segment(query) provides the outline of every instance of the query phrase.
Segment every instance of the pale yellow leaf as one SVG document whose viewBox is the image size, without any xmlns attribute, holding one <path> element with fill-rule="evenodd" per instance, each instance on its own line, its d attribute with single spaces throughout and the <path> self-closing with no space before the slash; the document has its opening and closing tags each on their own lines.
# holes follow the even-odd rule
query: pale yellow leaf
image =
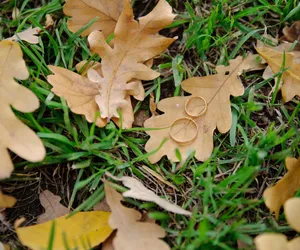
<svg viewBox="0 0 300 250">
<path fill-rule="evenodd" d="M 46 190 L 41 193 L 40 193 L 39 197 L 41 204 L 45 209 L 45 213 L 38 216 L 37 221 L 38 224 L 43 223 L 56 218 L 67 214 L 71 211 L 66 207 L 60 204 L 60 202 L 61 198 L 59 196 L 55 195 L 51 192 L 48 190 Z"/>
<path fill-rule="evenodd" d="M 285 55 L 285 63 L 284 68 L 288 68 L 282 75 L 283 86 L 281 88 L 283 100 L 287 102 L 293 99 L 296 95 L 300 96 L 300 63 L 295 61 L 295 54 L 292 52 L 288 52 L 284 53 L 267 47 L 259 47 L 255 50 L 262 56 L 269 65 L 275 74 L 281 71 L 281 67 L 282 67 Z"/>
<path fill-rule="evenodd" d="M 84 250 L 89 245 L 92 247 L 96 246 L 106 240 L 112 232 L 112 230 L 108 224 L 109 212 L 97 211 L 93 211 L 91 212 L 79 212 L 69 218 L 65 216 L 55 219 L 55 235 L 53 245 L 53 249 L 58 250 L 65 250 L 64 237 L 70 249 Z M 20 241 L 26 246 L 33 250 L 47 249 L 49 241 L 49 238 L 53 221 L 48 221 L 48 222 L 28 227 L 16 228 L 16 232 Z"/>
<path fill-rule="evenodd" d="M 172 162 L 178 162 L 179 160 L 176 155 L 176 148 L 179 149 L 183 163 L 194 150 L 195 152 L 195 157 L 202 162 L 209 158 L 213 150 L 213 134 L 216 128 L 222 133 L 229 131 L 232 123 L 232 118 L 230 100 L 230 96 L 241 96 L 244 92 L 244 88 L 239 78 L 243 71 L 257 70 L 262 68 L 261 64 L 256 60 L 257 55 L 249 55 L 244 59 L 240 57 L 230 61 L 230 66 L 217 66 L 217 70 L 218 74 L 201 77 L 193 77 L 182 82 L 181 86 L 187 92 L 193 94 L 190 96 L 185 96 L 173 97 L 162 100 L 157 104 L 157 108 L 164 113 L 163 115 L 153 116 L 145 122 L 145 128 L 161 128 L 159 129 L 145 131 L 151 136 L 145 147 L 147 152 L 151 152 L 157 150 L 161 144 L 163 139 L 167 140 L 159 150 L 149 157 L 150 162 L 154 163 L 158 161 L 166 154 Z"/>
<path fill-rule="evenodd" d="M 15 81 L 15 79 L 26 80 L 29 76 L 29 74 L 22 56 L 22 52 L 18 43 L 4 40 L 0 42 L 0 105 L 1 109 L 0 120 L 0 131 L 1 135 L 0 140 L 0 157 L 1 161 L 0 172 L 0 180 L 9 177 L 13 169 L 13 165 L 7 148 L 28 161 L 37 162 L 43 160 L 46 152 L 42 142 L 36 134 L 19 120 L 17 118 L 13 112 L 11 106 L 15 109 L 21 112 L 32 112 L 39 107 L 39 99 L 29 90 Z"/>
<path fill-rule="evenodd" d="M 126 197 L 137 199 L 145 201 L 153 202 L 155 203 L 166 210 L 173 213 L 191 216 L 191 212 L 188 211 L 183 209 L 175 204 L 172 203 L 166 200 L 161 198 L 158 196 L 152 191 L 148 189 L 140 182 L 136 179 L 131 177 L 125 176 L 119 178 L 114 176 L 107 172 L 106 175 L 117 181 L 121 181 L 125 186 L 129 188 L 129 190 L 122 193 L 123 196 Z"/>
<path fill-rule="evenodd" d="M 94 23 L 81 34 L 83 37 L 89 35 L 92 31 L 99 30 L 103 32 L 105 37 L 107 37 L 113 33 L 115 27 L 122 10 L 123 6 L 124 0 L 68 0 L 64 6 L 63 10 L 65 14 L 72 17 L 68 21 L 67 26 L 72 32 L 76 32 L 87 24 L 95 18 L 98 18 Z"/>
<path fill-rule="evenodd" d="M 54 25 L 54 21 L 52 16 L 50 14 L 46 14 L 45 28 L 47 29 L 53 26 Z"/>
<path fill-rule="evenodd" d="M 147 15 L 138 19 L 138 21 L 134 20 L 133 12 L 129 0 L 124 0 L 124 8 L 116 26 L 114 35 L 114 47 L 112 48 L 106 41 L 102 32 L 94 31 L 89 35 L 88 40 L 92 51 L 101 57 L 101 71 L 93 69 L 89 69 L 87 73 L 89 80 L 77 77 L 71 71 L 68 75 L 66 69 L 60 76 L 58 67 L 50 67 L 56 71 L 54 76 L 50 76 L 50 84 L 54 83 L 53 92 L 65 97 L 74 112 L 86 115 L 87 119 L 91 122 L 91 117 L 99 108 L 101 117 L 106 122 L 112 119 L 118 123 L 119 114 L 119 110 L 124 112 L 129 118 L 123 122 L 124 127 L 131 127 L 133 119 L 132 110 L 129 111 L 129 95 L 133 95 L 137 99 L 142 100 L 144 97 L 144 90 L 140 80 L 152 80 L 160 74 L 150 69 L 147 62 L 152 63 L 151 59 L 165 50 L 175 39 L 163 37 L 157 33 L 171 23 L 175 16 L 172 12 L 172 9 L 166 0 L 160 0 L 155 8 Z M 83 81 L 90 82 L 86 85 L 92 86 L 93 90 L 91 94 L 83 89 Z M 93 104 L 93 109 L 80 108 L 83 100 Z M 66 87 L 70 90 L 70 94 L 66 91 Z M 77 111 L 73 110 L 75 105 Z M 75 100 L 78 95 L 78 101 Z M 78 89 L 81 90 L 79 95 Z M 98 108 L 94 105 L 98 104 Z"/>
<path fill-rule="evenodd" d="M 10 208 L 14 206 L 16 202 L 16 199 L 14 197 L 7 195 L 3 194 L 0 189 L 0 209 L 3 208 Z"/>
<path fill-rule="evenodd" d="M 257 250 L 289 250 L 288 245 L 288 241 L 286 236 L 282 234 L 272 233 L 265 233 L 256 237 L 254 241 L 257 248 Z"/>
<path fill-rule="evenodd" d="M 131 208 L 127 208 L 120 203 L 123 199 L 122 195 L 117 192 L 110 186 L 109 182 L 105 181 L 105 186 L 106 200 L 110 207 L 112 212 L 109 220 L 109 224 L 112 228 L 117 230 L 116 236 L 113 240 L 113 246 L 115 250 L 152 250 L 156 249 L 163 250 L 170 250 L 170 248 L 161 238 L 165 237 L 165 232 L 162 228 L 157 225 L 153 223 L 147 222 L 141 222 L 141 214 L 137 211 Z"/>
<path fill-rule="evenodd" d="M 289 198 L 284 204 L 284 211 L 286 219 L 291 227 L 295 230 L 300 233 L 300 198 Z M 299 175 L 298 178 L 300 178 Z"/>
<path fill-rule="evenodd" d="M 38 33 L 42 30 L 39 28 L 33 28 L 31 27 L 23 31 L 18 33 L 11 37 L 4 40 L 15 41 L 22 40 L 32 44 L 38 44 L 39 40 L 38 39 Z"/>
<path fill-rule="evenodd" d="M 19 18 L 20 14 L 20 10 L 16 7 L 14 7 L 12 11 L 12 19 L 15 20 Z"/>
<path fill-rule="evenodd" d="M 264 192 L 263 195 L 265 202 L 266 206 L 270 209 L 270 211 L 275 213 L 275 217 L 278 218 L 279 212 L 282 205 L 290 198 L 294 196 L 295 192 L 299 189 L 300 185 L 300 158 L 298 159 L 288 157 L 285 162 L 286 168 L 289 170 L 281 180 L 277 182 L 275 186 L 267 188 Z"/>
</svg>

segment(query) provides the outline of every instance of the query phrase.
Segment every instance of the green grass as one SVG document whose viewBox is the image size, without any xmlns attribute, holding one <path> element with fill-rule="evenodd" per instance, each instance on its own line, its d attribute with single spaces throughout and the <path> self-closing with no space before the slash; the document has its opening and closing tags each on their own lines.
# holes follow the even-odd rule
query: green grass
<svg viewBox="0 0 300 250">
<path fill-rule="evenodd" d="M 232 99 L 233 126 L 227 134 L 215 133 L 214 141 L 215 149 L 210 159 L 202 163 L 197 161 L 192 157 L 176 172 L 177 165 L 164 158 L 158 164 L 150 164 L 143 147 L 148 138 L 143 129 L 138 128 L 123 130 L 110 123 L 103 129 L 87 122 L 84 117 L 72 113 L 63 98 L 59 98 L 52 93 L 46 78 L 50 73 L 47 65 L 52 64 L 74 70 L 74 65 L 83 60 L 94 60 L 95 58 L 89 50 L 85 39 L 68 31 L 66 23 L 67 18 L 62 14 L 62 6 L 59 0 L 45 1 L 7 1 L 0 4 L 0 40 L 30 26 L 39 26 L 42 31 L 39 45 L 20 43 L 30 72 L 30 79 L 21 82 L 40 98 L 41 107 L 33 114 L 16 113 L 21 120 L 38 133 L 47 149 L 47 155 L 43 162 L 31 163 L 18 158 L 14 161 L 16 170 L 11 179 L 5 180 L 3 186 L 15 185 L 31 178 L 27 175 L 21 177 L 17 174 L 38 171 L 45 166 L 55 169 L 57 165 L 66 166 L 71 163 L 74 169 L 69 173 L 76 178 L 68 206 L 78 211 L 89 210 L 105 196 L 103 185 L 101 181 L 106 170 L 118 176 L 126 173 L 135 175 L 149 186 L 157 184 L 149 182 L 140 167 L 145 164 L 179 188 L 175 195 L 164 186 L 158 185 L 158 193 L 167 199 L 176 200 L 179 205 L 194 212 L 192 218 L 167 213 L 150 203 L 127 200 L 132 206 L 149 211 L 149 215 L 167 230 L 167 241 L 173 249 L 199 250 L 214 249 L 237 249 L 237 241 L 242 241 L 250 245 L 245 249 L 254 249 L 253 238 L 258 234 L 269 231 L 287 233 L 292 231 L 285 223 L 282 214 L 278 222 L 270 215 L 261 198 L 263 190 L 285 172 L 284 167 L 284 159 L 288 156 L 300 156 L 300 141 L 299 130 L 300 126 L 299 99 L 295 99 L 287 104 L 282 103 L 280 92 L 268 96 L 274 84 L 274 79 L 262 80 L 260 72 L 243 74 L 242 79 L 246 88 L 244 96 Z M 189 77 L 212 74 L 216 64 L 227 64 L 230 59 L 254 50 L 255 39 L 261 39 L 266 26 L 269 34 L 276 35 L 286 22 L 299 19 L 299 2 L 291 0 L 285 1 L 248 0 L 236 1 L 214 1 L 211 6 L 200 4 L 198 0 L 180 2 L 173 0 L 169 2 L 180 10 L 178 18 L 172 26 L 184 30 L 184 35 L 180 42 L 184 49 L 179 50 L 176 46 L 170 47 L 170 53 L 165 53 L 154 67 L 161 71 L 172 70 L 173 74 L 145 84 L 147 98 L 153 92 L 157 103 L 171 86 L 173 95 L 183 95 L 180 85 L 181 81 Z M 56 22 L 54 29 L 44 30 L 45 15 L 52 13 Z M 22 11 L 18 20 L 11 20 L 11 10 L 15 5 Z M 79 192 L 86 194 L 85 201 L 76 206 Z M 138 102 L 134 110 L 149 109 L 146 103 Z M 121 192 L 126 189 L 116 184 L 115 188 Z"/>
</svg>

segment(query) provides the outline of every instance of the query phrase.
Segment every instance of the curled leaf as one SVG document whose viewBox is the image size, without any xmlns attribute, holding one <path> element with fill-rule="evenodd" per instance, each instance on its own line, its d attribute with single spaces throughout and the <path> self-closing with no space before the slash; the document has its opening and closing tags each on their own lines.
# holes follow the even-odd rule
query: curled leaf
<svg viewBox="0 0 300 250">
<path fill-rule="evenodd" d="M 108 219 L 111 213 L 100 211 L 93 211 L 91 212 L 79 212 L 68 218 L 64 216 L 58 218 L 53 221 L 49 221 L 41 224 L 27 227 L 17 227 L 16 232 L 20 241 L 26 246 L 33 250 L 48 249 L 49 239 L 54 221 L 55 231 L 52 249 L 59 250 L 66 250 L 65 243 L 66 241 L 71 249 L 75 249 L 82 250 L 89 246 L 93 247 L 105 241 L 113 231 L 108 224 Z"/>
<path fill-rule="evenodd" d="M 282 179 L 276 183 L 276 185 L 268 188 L 264 191 L 263 196 L 264 197 L 266 206 L 270 209 L 270 211 L 275 213 L 275 217 L 278 218 L 279 212 L 282 205 L 290 198 L 294 196 L 295 192 L 299 189 L 300 185 L 300 158 L 298 159 L 288 157 L 285 161 L 285 164 L 288 171 Z"/>
<path fill-rule="evenodd" d="M 168 250 L 170 249 L 168 245 L 163 241 L 159 238 L 165 237 L 165 232 L 162 228 L 155 224 L 148 222 L 141 222 L 141 214 L 137 211 L 131 208 L 127 208 L 120 203 L 123 199 L 122 195 L 115 191 L 106 180 L 105 184 L 106 200 L 110 207 L 112 212 L 109 220 L 109 224 L 112 228 L 117 230 L 116 236 L 113 240 L 113 245 L 114 249 L 131 250 L 154 250 L 152 249 Z"/>
<path fill-rule="evenodd" d="M 230 96 L 241 96 L 244 92 L 244 88 L 239 78 L 243 71 L 261 69 L 261 64 L 255 60 L 256 55 L 249 55 L 244 59 L 240 57 L 230 61 L 230 66 L 217 66 L 217 74 L 203 77 L 194 77 L 183 81 L 181 85 L 184 90 L 193 95 L 189 96 L 172 97 L 163 100 L 158 103 L 157 108 L 164 113 L 163 115 L 153 116 L 145 122 L 145 128 L 157 128 L 153 130 L 146 131 L 150 138 L 145 147 L 147 152 L 151 152 L 158 149 L 163 139 L 168 139 L 165 143 L 159 150 L 149 157 L 150 162 L 154 163 L 160 160 L 162 156 L 167 155 L 170 160 L 174 162 L 180 161 L 176 154 L 176 148 L 181 153 L 182 162 L 195 150 L 195 156 L 198 160 L 203 161 L 207 159 L 211 155 L 213 148 L 213 133 L 216 128 L 222 133 L 229 131 L 232 121 L 232 117 L 230 103 Z"/>
<path fill-rule="evenodd" d="M 4 40 L 0 42 L 0 105 L 1 109 L 0 120 L 1 125 L 0 130 L 1 135 L 0 140 L 0 157 L 2 161 L 0 168 L 0 180 L 9 177 L 13 169 L 13 165 L 8 152 L 7 149 L 9 149 L 21 157 L 29 161 L 36 162 L 43 160 L 46 152 L 42 142 L 36 134 L 18 119 L 12 111 L 11 106 L 15 109 L 21 112 L 32 112 L 39 107 L 39 102 L 37 97 L 29 90 L 15 81 L 15 79 L 26 80 L 29 76 L 29 74 L 22 56 L 22 52 L 18 43 Z"/>
<path fill-rule="evenodd" d="M 99 18 L 80 35 L 84 36 L 89 35 L 92 31 L 99 30 L 103 32 L 105 37 L 107 37 L 113 32 L 123 7 L 123 0 L 68 0 L 64 6 L 63 10 L 66 15 L 71 16 L 67 23 L 68 28 L 73 32 L 77 32 L 79 30 L 95 18 Z"/>
<path fill-rule="evenodd" d="M 142 183 L 135 179 L 131 177 L 124 176 L 120 178 L 114 176 L 109 173 L 105 174 L 117 181 L 122 181 L 123 184 L 131 190 L 126 191 L 122 194 L 125 198 L 126 197 L 142 200 L 156 203 L 158 205 L 166 210 L 174 213 L 179 214 L 190 216 L 191 216 L 191 212 L 185 210 L 176 205 L 171 203 L 166 200 L 163 199 L 158 196 L 152 191 L 146 188 Z"/>
</svg>

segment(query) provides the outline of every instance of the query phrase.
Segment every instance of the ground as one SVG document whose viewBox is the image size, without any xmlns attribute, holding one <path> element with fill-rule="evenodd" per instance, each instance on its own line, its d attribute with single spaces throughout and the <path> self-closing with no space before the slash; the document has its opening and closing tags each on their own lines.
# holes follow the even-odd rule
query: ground
<svg viewBox="0 0 300 250">
<path fill-rule="evenodd" d="M 255 249 L 253 239 L 258 234 L 269 231 L 284 233 L 292 237 L 294 232 L 286 223 L 282 214 L 278 221 L 269 212 L 262 201 L 262 192 L 269 186 L 273 184 L 285 173 L 284 160 L 287 156 L 299 157 L 300 153 L 300 129 L 299 98 L 284 104 L 280 94 L 273 91 L 274 83 L 272 79 L 266 81 L 262 79 L 262 71 L 245 73 L 241 77 L 246 90 L 244 96 L 231 99 L 234 119 L 231 131 L 223 135 L 216 131 L 214 137 L 215 149 L 210 159 L 202 163 L 191 158 L 181 168 L 164 158 L 157 164 L 149 164 L 143 147 L 149 137 L 141 130 L 120 130 L 112 122 L 105 128 L 97 128 L 78 115 L 73 114 L 68 108 L 65 101 L 52 94 L 46 79 L 50 72 L 46 65 L 53 64 L 72 69 L 77 62 L 90 57 L 86 50 L 86 39 L 74 35 L 68 31 L 60 0 L 7 0 L 0 3 L 0 40 L 30 26 L 44 26 L 45 14 L 51 14 L 55 22 L 53 27 L 42 31 L 39 45 L 21 44 L 25 59 L 30 71 L 31 77 L 21 83 L 33 91 L 40 98 L 41 106 L 34 114 L 16 113 L 19 118 L 35 131 L 42 139 L 47 149 L 47 156 L 42 163 L 29 163 L 12 154 L 16 169 L 11 178 L 0 183 L 3 191 L 16 197 L 18 201 L 15 207 L 6 211 L 6 221 L 12 224 L 19 216 L 25 216 L 27 225 L 34 224 L 36 219 L 43 211 L 38 198 L 40 191 L 47 189 L 62 197 L 62 204 L 70 205 L 77 210 L 88 210 L 105 197 L 101 179 L 106 170 L 116 174 L 135 175 L 158 194 L 177 203 L 178 205 L 194 212 L 192 219 L 168 213 L 151 204 L 128 200 L 130 204 L 154 219 L 166 229 L 167 235 L 165 239 L 173 249 L 199 250 L 212 249 Z M 161 72 L 161 77 L 154 81 L 144 83 L 147 96 L 144 102 L 136 102 L 136 114 L 149 115 L 149 97 L 152 92 L 156 102 L 167 97 L 185 94 L 179 87 L 174 86 L 173 72 L 178 71 L 180 81 L 192 76 L 203 76 L 215 73 L 215 66 L 219 64 L 227 64 L 229 60 L 249 52 L 255 53 L 255 43 L 265 32 L 279 40 L 282 36 L 282 28 L 300 18 L 300 2 L 296 0 L 226 0 L 206 1 L 192 0 L 188 1 L 170 0 L 169 2 L 178 16 L 172 26 L 162 32 L 165 36 L 178 38 L 163 55 L 155 59 L 153 68 Z M 0 228 L 0 241 L 7 242 L 18 249 L 22 249 L 11 226 L 4 224 Z M 154 7 L 156 0 L 132 0 L 136 17 L 147 13 Z M 177 187 L 177 192 L 159 182 L 140 167 L 145 164 L 160 174 Z M 20 8 L 20 17 L 12 21 L 12 7 Z M 73 169 L 74 164 L 80 164 L 86 168 Z M 121 186 L 117 186 L 119 191 L 124 190 Z"/>
</svg>

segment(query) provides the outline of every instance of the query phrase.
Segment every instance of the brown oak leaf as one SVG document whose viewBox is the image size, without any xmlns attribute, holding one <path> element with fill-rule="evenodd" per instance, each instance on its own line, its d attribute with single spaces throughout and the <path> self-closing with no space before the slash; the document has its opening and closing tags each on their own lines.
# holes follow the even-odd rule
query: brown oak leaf
<svg viewBox="0 0 300 250">
<path fill-rule="evenodd" d="M 300 63 L 298 59 L 297 61 L 294 59 L 299 58 L 299 52 L 282 52 L 266 47 L 257 47 L 256 50 L 261 55 L 271 68 L 274 73 L 275 74 L 281 71 L 281 67 L 283 66 L 284 56 L 285 60 L 284 68 L 287 68 L 287 70 L 283 72 L 282 77 L 283 84 L 281 89 L 282 93 L 283 101 L 287 102 L 293 99 L 296 95 L 300 96 Z"/>
<path fill-rule="evenodd" d="M 275 217 L 278 218 L 280 209 L 283 204 L 290 198 L 294 196 L 295 192 L 300 188 L 300 157 L 298 160 L 294 158 L 289 157 L 285 159 L 285 164 L 288 171 L 283 178 L 279 181 L 272 187 L 267 188 L 264 192 L 263 197 L 264 197 L 266 206 L 270 209 L 270 212 L 275 213 Z"/>
<path fill-rule="evenodd" d="M 48 190 L 46 190 L 41 193 L 40 193 L 39 197 L 41 204 L 45 209 L 45 213 L 40 215 L 37 220 L 38 224 L 43 223 L 54 219 L 67 214 L 71 211 L 66 207 L 60 204 L 61 197 L 55 195 L 51 192 Z"/>
<path fill-rule="evenodd" d="M 126 207 L 122 205 L 123 197 L 110 186 L 109 182 L 105 181 L 105 187 L 106 199 L 111 209 L 111 214 L 109 218 L 109 224 L 111 228 L 117 230 L 116 235 L 113 240 L 113 245 L 114 249 L 133 250 L 151 250 L 156 249 L 165 250 L 169 250 L 170 248 L 161 238 L 165 237 L 165 233 L 164 229 L 154 223 L 148 222 L 141 222 L 141 214 L 134 209 Z"/>
<path fill-rule="evenodd" d="M 154 152 L 149 158 L 150 162 L 154 163 L 160 160 L 162 156 L 167 155 L 170 160 L 174 162 L 180 161 L 176 155 L 176 148 L 179 149 L 183 162 L 195 150 L 195 156 L 198 160 L 203 161 L 207 159 L 211 154 L 213 149 L 213 133 L 216 128 L 222 133 L 226 132 L 231 128 L 232 118 L 230 103 L 230 96 L 241 96 L 244 92 L 244 88 L 238 76 L 244 71 L 261 69 L 261 64 L 256 61 L 257 55 L 248 55 L 244 60 L 240 57 L 230 61 L 230 66 L 216 66 L 217 74 L 201 77 L 193 77 L 182 82 L 181 86 L 187 92 L 193 94 L 190 96 L 183 96 L 167 98 L 158 103 L 157 108 L 165 114 L 154 116 L 147 120 L 144 125 L 147 128 L 155 128 L 155 130 L 149 130 L 145 131 L 151 136 L 145 147 L 147 152 Z M 167 139 L 163 146 L 159 149 L 163 139 Z"/>
<path fill-rule="evenodd" d="M 64 6 L 63 10 L 66 15 L 71 16 L 67 23 L 68 28 L 73 32 L 77 32 L 79 30 L 95 18 L 99 18 L 80 35 L 87 36 L 93 31 L 97 30 L 101 30 L 106 38 L 113 32 L 119 17 L 122 11 L 123 7 L 123 0 L 68 0 Z"/>
</svg>

